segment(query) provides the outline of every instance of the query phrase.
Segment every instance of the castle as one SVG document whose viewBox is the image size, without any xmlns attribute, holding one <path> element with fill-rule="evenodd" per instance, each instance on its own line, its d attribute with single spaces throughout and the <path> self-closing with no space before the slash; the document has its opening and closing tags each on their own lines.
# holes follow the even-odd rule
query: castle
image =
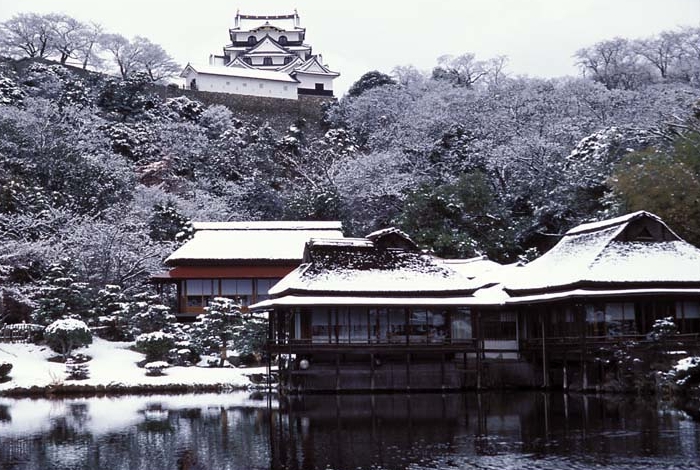
<svg viewBox="0 0 700 470">
<path fill-rule="evenodd" d="M 187 88 L 206 91 L 297 100 L 300 95 L 333 96 L 333 80 L 340 74 L 331 70 L 323 63 L 321 55 L 313 55 L 311 46 L 305 43 L 306 29 L 300 25 L 300 19 L 296 9 L 293 14 L 281 15 L 243 15 L 237 12 L 234 22 L 234 27 L 229 30 L 230 43 L 223 48 L 223 55 L 210 55 L 208 66 L 188 63 L 180 75 L 185 81 Z"/>
</svg>

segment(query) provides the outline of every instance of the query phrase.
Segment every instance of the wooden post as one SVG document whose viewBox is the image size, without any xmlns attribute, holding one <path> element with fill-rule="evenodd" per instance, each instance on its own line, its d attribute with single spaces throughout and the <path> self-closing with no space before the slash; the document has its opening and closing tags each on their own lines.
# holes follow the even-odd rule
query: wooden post
<svg viewBox="0 0 700 470">
<path fill-rule="evenodd" d="M 567 360 L 567 352 L 566 348 L 564 352 L 563 365 L 563 370 L 562 368 L 563 378 L 562 387 L 565 392 L 568 391 L 568 381 Z"/>
<path fill-rule="evenodd" d="M 291 390 L 292 384 L 291 378 L 292 374 L 292 358 L 291 360 L 292 352 L 291 329 L 291 310 L 285 313 L 285 320 L 286 338 L 288 345 L 288 355 L 286 363 L 287 371 L 287 386 L 289 390 Z"/>
<path fill-rule="evenodd" d="M 268 393 L 268 397 L 270 397 L 272 392 L 272 388 L 271 369 L 272 359 L 271 348 L 273 341 L 273 334 L 272 323 L 275 317 L 275 311 L 271 311 L 268 315 L 267 348 L 267 371 Z M 268 403 L 268 411 L 272 410 L 271 409 L 271 402 Z M 279 368 L 278 371 L 279 374 Z"/>
<path fill-rule="evenodd" d="M 444 390 L 446 386 L 445 381 L 445 354 L 443 351 L 441 354 L 441 386 L 442 390 Z"/>
<path fill-rule="evenodd" d="M 340 353 L 336 353 L 336 391 L 340 391 Z"/>
<path fill-rule="evenodd" d="M 585 310 L 579 307 L 578 309 L 580 314 L 581 320 L 581 360 L 580 358 L 582 377 L 582 390 L 588 390 L 587 364 L 587 341 L 586 343 L 587 335 L 587 331 L 586 333 L 587 326 Z"/>
<path fill-rule="evenodd" d="M 480 390 L 482 387 L 482 365 L 481 358 L 484 348 L 484 344 L 482 340 L 481 321 L 481 312 L 479 311 L 476 316 L 476 327 L 477 332 L 476 353 L 477 379 L 477 390 Z"/>
<path fill-rule="evenodd" d="M 546 329 L 542 313 L 540 313 L 539 318 L 540 318 L 542 339 L 542 357 L 543 379 L 543 388 L 549 388 L 548 366 L 547 362 L 546 339 Z"/>
<path fill-rule="evenodd" d="M 406 390 L 410 392 L 410 381 L 411 383 L 410 374 L 410 368 L 411 364 L 410 359 L 410 352 L 406 352 Z"/>
</svg>

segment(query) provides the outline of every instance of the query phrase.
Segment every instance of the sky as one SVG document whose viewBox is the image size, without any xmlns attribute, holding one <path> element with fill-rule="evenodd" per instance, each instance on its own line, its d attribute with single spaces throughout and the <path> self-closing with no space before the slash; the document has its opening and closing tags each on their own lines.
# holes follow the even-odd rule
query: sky
<svg viewBox="0 0 700 470">
<path fill-rule="evenodd" d="M 62 12 L 81 20 L 99 22 L 110 32 L 117 32 L 129 37 L 141 35 L 163 46 L 173 58 L 184 66 L 188 62 L 204 64 L 212 52 L 220 55 L 237 10 L 246 14 L 289 14 L 296 8 L 307 31 L 306 40 L 331 69 L 342 74 L 335 82 L 336 96 L 340 95 L 365 72 L 375 69 L 387 73 L 396 65 L 412 65 L 422 70 L 431 70 L 440 55 L 472 52 L 481 60 L 504 54 L 509 58 L 507 72 L 514 75 L 554 77 L 578 74 L 572 56 L 579 49 L 612 37 L 641 38 L 683 26 L 700 26 L 700 0 L 377 0 L 352 0 L 343 2 L 336 0 L 193 0 L 188 2 L 168 0 L 0 0 L 0 22 L 20 12 Z"/>
</svg>

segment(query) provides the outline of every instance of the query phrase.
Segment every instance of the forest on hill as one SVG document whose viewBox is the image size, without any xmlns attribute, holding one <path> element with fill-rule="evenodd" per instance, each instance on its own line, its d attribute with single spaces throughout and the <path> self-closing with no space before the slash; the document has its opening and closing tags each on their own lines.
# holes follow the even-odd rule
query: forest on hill
<svg viewBox="0 0 700 470">
<path fill-rule="evenodd" d="M 399 226 L 425 248 L 445 257 L 487 256 L 502 263 L 530 259 L 548 248 L 564 231 L 581 222 L 643 209 L 656 213 L 689 242 L 700 245 L 700 28 L 666 32 L 645 42 L 616 38 L 580 50 L 574 60 L 581 66 L 582 76 L 546 79 L 507 75 L 505 57 L 482 61 L 469 54 L 442 57 L 430 74 L 408 66 L 396 67 L 391 75 L 371 71 L 354 84 L 347 96 L 328 106 L 321 122 L 290 121 L 284 132 L 270 126 L 264 117 L 243 120 L 234 110 L 182 97 L 163 100 L 152 92 L 153 76 L 140 69 L 116 77 L 81 71 L 43 60 L 6 58 L 0 66 L 0 295 L 6 312 L 35 312 L 46 308 L 60 309 L 61 316 L 90 310 L 97 316 L 108 286 L 118 286 L 123 296 L 143 295 L 149 275 L 162 270 L 162 260 L 187 237 L 190 221 L 259 220 L 342 220 L 347 236 L 359 236 L 390 225 Z M 49 298 L 59 298 L 58 305 L 45 305 Z"/>
</svg>

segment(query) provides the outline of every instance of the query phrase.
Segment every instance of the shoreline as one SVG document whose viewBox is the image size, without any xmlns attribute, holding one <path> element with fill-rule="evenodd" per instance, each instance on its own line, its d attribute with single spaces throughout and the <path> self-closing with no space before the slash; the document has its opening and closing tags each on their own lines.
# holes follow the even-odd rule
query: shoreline
<svg viewBox="0 0 700 470">
<path fill-rule="evenodd" d="M 261 392 L 267 390 L 267 385 L 257 385 L 252 383 L 248 385 L 220 383 L 216 384 L 142 384 L 136 385 L 114 384 L 66 384 L 47 386 L 18 387 L 0 390 L 0 397 L 15 398 L 60 398 L 76 396 L 95 396 L 112 395 L 117 396 L 130 395 L 167 394 L 212 393 L 224 393 L 244 391 Z"/>
</svg>

